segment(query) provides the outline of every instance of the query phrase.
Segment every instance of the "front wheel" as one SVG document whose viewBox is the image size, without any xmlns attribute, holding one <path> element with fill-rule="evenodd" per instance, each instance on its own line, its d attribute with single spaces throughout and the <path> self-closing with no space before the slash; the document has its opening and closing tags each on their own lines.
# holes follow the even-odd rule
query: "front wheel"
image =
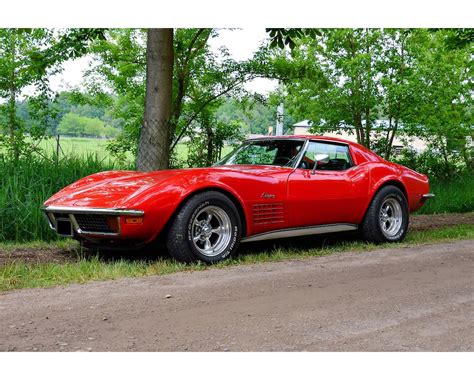
<svg viewBox="0 0 474 380">
<path fill-rule="evenodd" d="M 403 240 L 407 232 L 409 219 L 408 203 L 402 191 L 396 187 L 390 185 L 382 188 L 375 196 L 370 204 L 361 227 L 363 236 L 367 240 L 374 243 L 393 242 L 398 242 Z"/>
<path fill-rule="evenodd" d="M 174 217 L 167 233 L 166 242 L 169 253 L 178 261 L 187 262 L 203 261 L 209 263 L 213 263 L 224 260 L 234 254 L 239 244 L 241 236 L 241 224 L 240 217 L 235 205 L 227 196 L 215 191 L 208 191 L 196 195 L 189 199 L 178 211 Z"/>
</svg>

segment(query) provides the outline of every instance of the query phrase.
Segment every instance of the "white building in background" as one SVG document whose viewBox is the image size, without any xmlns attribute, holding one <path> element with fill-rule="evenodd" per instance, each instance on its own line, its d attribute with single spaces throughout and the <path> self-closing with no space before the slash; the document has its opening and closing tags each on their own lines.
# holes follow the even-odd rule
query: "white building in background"
<svg viewBox="0 0 474 380">
<path fill-rule="evenodd" d="M 350 141 L 357 142 L 355 131 L 353 126 L 344 125 L 340 127 L 339 132 L 324 132 L 319 134 L 324 136 L 341 138 Z M 310 135 L 313 133 L 310 133 L 311 123 L 309 120 L 303 120 L 293 125 L 295 135 Z M 426 142 L 416 137 L 409 137 L 408 140 L 410 146 L 418 152 L 422 152 L 426 150 L 427 146 Z M 399 138 L 395 137 L 393 144 L 394 151 L 395 151 L 397 155 L 404 146 L 402 142 Z M 382 126 L 383 129 L 384 122 L 381 120 L 376 120 L 375 125 Z M 375 136 L 376 132 L 374 130 L 371 134 L 371 136 Z"/>
</svg>

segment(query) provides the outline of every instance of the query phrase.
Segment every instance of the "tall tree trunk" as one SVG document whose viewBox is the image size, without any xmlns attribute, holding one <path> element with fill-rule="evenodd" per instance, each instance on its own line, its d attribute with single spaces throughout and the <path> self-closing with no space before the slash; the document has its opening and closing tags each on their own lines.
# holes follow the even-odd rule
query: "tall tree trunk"
<svg viewBox="0 0 474 380">
<path fill-rule="evenodd" d="M 357 142 L 362 145 L 365 146 L 365 138 L 362 123 L 362 117 L 360 113 L 357 113 L 353 115 L 354 120 L 353 121 L 355 127 L 357 139 Z"/>
<path fill-rule="evenodd" d="M 372 58 L 370 52 L 369 33 L 369 29 L 367 28 L 365 29 L 366 45 L 366 54 L 369 58 L 368 57 L 367 70 L 367 82 L 365 98 L 366 107 L 365 108 L 365 146 L 369 149 L 371 148 L 370 143 L 372 124 L 371 126 L 370 116 L 371 112 L 370 105 L 372 77 L 371 76 L 371 64 Z"/>
<path fill-rule="evenodd" d="M 17 136 L 18 130 L 17 132 L 16 111 L 16 92 L 14 86 L 14 82 L 12 82 L 11 85 L 9 98 L 8 103 L 8 122 L 10 137 L 10 142 L 12 150 L 15 160 L 19 159 L 19 149 Z"/>
<path fill-rule="evenodd" d="M 140 136 L 137 160 L 137 169 L 143 171 L 149 171 L 169 168 L 169 156 L 170 140 L 169 133 L 172 108 L 173 47 L 173 29 L 149 29 L 147 33 L 147 48 L 146 91 L 144 120 Z"/>
<path fill-rule="evenodd" d="M 16 71 L 15 67 L 16 55 L 16 35 L 14 30 L 10 37 L 10 41 L 8 53 L 10 61 L 11 66 L 11 71 L 9 74 L 9 94 L 7 106 L 7 120 L 10 137 L 10 141 L 11 147 L 15 161 L 19 159 L 20 151 L 19 142 L 17 136 L 19 132 L 18 129 L 16 114 L 16 97 L 17 93 L 16 84 Z"/>
<path fill-rule="evenodd" d="M 390 120 L 389 135 L 391 129 L 392 121 L 392 117 L 394 121 L 394 126 L 389 140 L 387 140 L 387 144 L 385 158 L 387 160 L 389 160 L 392 152 L 392 148 L 394 140 L 396 134 L 398 129 L 401 112 L 401 95 L 399 95 L 396 108 L 394 115 L 390 115 Z M 400 74 L 397 81 L 398 83 L 403 82 L 404 76 L 405 60 L 404 45 L 404 41 L 402 37 L 400 47 L 401 51 L 400 55 L 401 61 L 399 70 Z"/>
<path fill-rule="evenodd" d="M 370 109 L 368 106 L 366 109 L 366 118 L 365 123 L 366 121 L 365 128 L 365 145 L 363 145 L 369 149 L 371 148 L 370 141 L 371 130 L 370 113 Z"/>
<path fill-rule="evenodd" d="M 445 141 L 442 137 L 438 140 L 440 143 L 442 156 L 444 160 L 445 168 L 446 171 L 445 174 L 446 177 L 449 177 L 450 173 L 450 171 L 447 146 L 447 138 Z"/>
<path fill-rule="evenodd" d="M 398 115 L 397 118 L 395 120 L 393 129 L 391 135 L 389 142 L 388 140 L 388 145 L 386 149 L 386 155 L 385 159 L 388 160 L 389 160 L 392 152 L 392 150 L 394 139 L 398 129 L 399 122 Z"/>
<path fill-rule="evenodd" d="M 213 143 L 214 137 L 212 129 L 209 121 L 207 121 L 208 125 L 206 126 L 207 132 L 206 131 L 207 139 L 207 159 L 206 166 L 210 166 L 213 164 L 214 158 L 214 147 Z"/>
</svg>

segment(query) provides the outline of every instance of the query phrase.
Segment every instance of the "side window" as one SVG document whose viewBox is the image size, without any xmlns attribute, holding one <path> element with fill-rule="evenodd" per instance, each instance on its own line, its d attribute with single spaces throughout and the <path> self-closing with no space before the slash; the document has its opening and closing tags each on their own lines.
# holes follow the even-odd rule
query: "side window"
<svg viewBox="0 0 474 380">
<path fill-rule="evenodd" d="M 351 167 L 352 165 L 348 146 L 343 144 L 320 142 L 310 142 L 303 158 L 300 164 L 299 168 L 312 169 L 314 166 L 317 155 L 327 155 L 327 159 L 323 160 L 316 168 L 318 170 L 345 170 Z"/>
<path fill-rule="evenodd" d="M 278 151 L 276 145 L 262 144 L 253 144 L 244 149 L 240 150 L 236 155 L 234 161 L 235 164 L 257 164 L 268 165 L 272 164 Z"/>
</svg>

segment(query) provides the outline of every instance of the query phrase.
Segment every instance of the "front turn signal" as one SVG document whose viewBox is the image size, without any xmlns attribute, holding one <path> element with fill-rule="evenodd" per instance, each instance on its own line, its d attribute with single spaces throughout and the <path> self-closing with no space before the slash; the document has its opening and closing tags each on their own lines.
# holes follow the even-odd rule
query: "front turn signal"
<svg viewBox="0 0 474 380">
<path fill-rule="evenodd" d="M 128 224 L 142 224 L 143 222 L 143 217 L 126 217 L 125 219 L 125 223 Z"/>
</svg>

